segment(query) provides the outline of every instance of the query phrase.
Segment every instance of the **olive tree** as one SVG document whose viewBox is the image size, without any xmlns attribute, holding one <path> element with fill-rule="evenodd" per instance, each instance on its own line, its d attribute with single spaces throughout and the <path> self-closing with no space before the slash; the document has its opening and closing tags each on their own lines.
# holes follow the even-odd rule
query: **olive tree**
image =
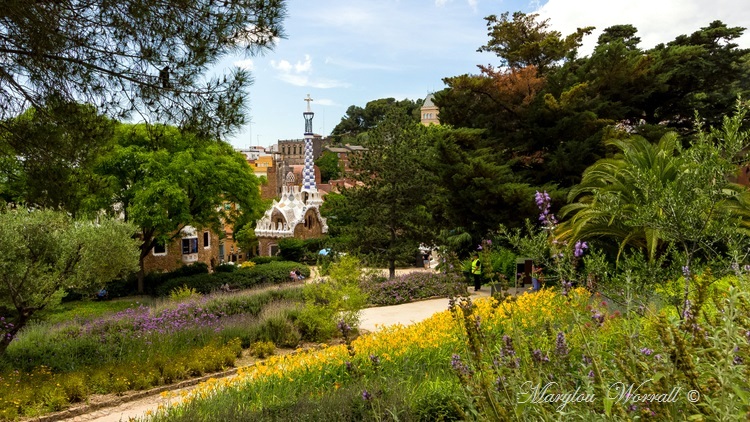
<svg viewBox="0 0 750 422">
<path fill-rule="evenodd" d="M 27 324 L 34 313 L 60 301 L 67 289 L 90 289 L 126 273 L 137 269 L 138 257 L 138 243 L 133 237 L 135 227 L 125 222 L 109 219 L 94 221 L 75 220 L 64 212 L 48 210 L 13 210 L 0 213 L 0 309 L 2 313 L 0 321 L 0 353 L 3 353 L 19 330 Z"/>
</svg>

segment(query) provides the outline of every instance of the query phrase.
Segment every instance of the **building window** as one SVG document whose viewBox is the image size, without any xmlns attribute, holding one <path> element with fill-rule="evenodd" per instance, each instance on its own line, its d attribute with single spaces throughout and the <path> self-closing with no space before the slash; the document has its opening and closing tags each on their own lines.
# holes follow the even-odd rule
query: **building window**
<svg viewBox="0 0 750 422">
<path fill-rule="evenodd" d="M 203 242 L 204 248 L 209 248 L 210 246 L 210 233 L 207 231 L 206 230 L 203 234 Z"/>
<path fill-rule="evenodd" d="M 167 254 L 167 250 L 165 245 L 156 244 L 153 248 L 151 253 L 155 256 L 163 256 Z"/>
<path fill-rule="evenodd" d="M 193 254 L 198 252 L 198 237 L 194 238 L 186 238 L 182 239 L 182 251 L 183 255 L 189 254 Z"/>
</svg>

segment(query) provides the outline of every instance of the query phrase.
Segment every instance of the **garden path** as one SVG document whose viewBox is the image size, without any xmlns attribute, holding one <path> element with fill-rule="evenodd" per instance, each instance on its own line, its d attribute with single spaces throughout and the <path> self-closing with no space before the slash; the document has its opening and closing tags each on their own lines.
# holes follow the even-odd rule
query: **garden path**
<svg viewBox="0 0 750 422">
<path fill-rule="evenodd" d="M 185 387 L 170 390 L 170 394 L 155 393 L 139 399 L 100 408 L 81 415 L 69 418 L 43 418 L 34 420 L 49 422 L 56 421 L 79 422 L 112 422 L 127 421 L 137 418 L 143 418 L 150 413 L 155 411 L 161 406 L 168 406 L 172 397 L 179 396 L 181 392 L 195 388 L 199 383 L 192 379 Z M 363 309 L 360 328 L 371 332 L 385 326 L 396 324 L 409 325 L 426 319 L 434 314 L 448 309 L 448 298 L 440 298 L 397 305 L 369 308 Z M 490 288 L 486 287 L 477 293 L 470 289 L 471 298 L 490 297 Z M 235 377 L 236 368 L 222 374 L 214 377 Z M 511 289 L 512 293 L 519 294 L 521 290 Z M 416 271 L 433 271 L 428 269 L 416 269 Z M 415 269 L 407 270 L 396 273 L 415 271 Z"/>
</svg>

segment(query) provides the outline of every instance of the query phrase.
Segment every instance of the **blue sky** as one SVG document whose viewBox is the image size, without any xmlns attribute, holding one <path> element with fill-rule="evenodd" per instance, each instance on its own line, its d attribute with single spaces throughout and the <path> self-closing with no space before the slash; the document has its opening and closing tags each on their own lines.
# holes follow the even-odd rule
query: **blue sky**
<svg viewBox="0 0 750 422">
<path fill-rule="evenodd" d="M 300 139 L 304 131 L 303 113 L 307 93 L 313 98 L 312 108 L 315 113 L 313 128 L 316 133 L 328 135 L 351 105 L 364 106 L 369 101 L 387 97 L 416 99 L 443 88 L 442 78 L 468 73 L 477 73 L 477 64 L 499 64 L 494 54 L 475 51 L 488 40 L 484 16 L 506 12 L 539 13 L 550 20 L 550 26 L 566 35 L 581 26 L 596 26 L 598 31 L 586 38 L 581 53 L 587 55 L 595 43 L 599 31 L 611 25 L 630 23 L 638 28 L 642 48 L 649 48 L 660 42 L 668 42 L 678 35 L 691 33 L 717 19 L 733 26 L 750 27 L 750 10 L 743 0 L 553 0 L 546 1 L 498 0 L 287 0 L 287 17 L 284 23 L 286 38 L 279 40 L 275 48 L 258 57 L 227 57 L 220 66 L 241 66 L 250 70 L 255 81 L 249 90 L 249 123 L 228 140 L 236 147 L 243 148 L 253 145 L 269 146 L 281 139 Z M 738 44 L 750 48 L 750 34 L 745 34 Z"/>
</svg>

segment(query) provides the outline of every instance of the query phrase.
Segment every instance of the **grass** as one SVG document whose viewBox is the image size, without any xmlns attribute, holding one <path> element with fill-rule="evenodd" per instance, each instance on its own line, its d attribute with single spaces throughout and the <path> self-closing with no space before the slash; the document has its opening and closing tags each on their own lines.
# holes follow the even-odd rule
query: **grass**
<svg viewBox="0 0 750 422">
<path fill-rule="evenodd" d="M 43 310 L 35 314 L 35 320 L 39 322 L 43 322 L 47 324 L 57 324 L 72 321 L 78 321 L 83 322 L 92 320 L 103 316 L 107 314 L 115 313 L 141 305 L 148 306 L 153 306 L 158 300 L 148 296 L 138 296 L 101 301 L 95 300 L 85 300 L 66 302 L 52 308 Z"/>
</svg>

